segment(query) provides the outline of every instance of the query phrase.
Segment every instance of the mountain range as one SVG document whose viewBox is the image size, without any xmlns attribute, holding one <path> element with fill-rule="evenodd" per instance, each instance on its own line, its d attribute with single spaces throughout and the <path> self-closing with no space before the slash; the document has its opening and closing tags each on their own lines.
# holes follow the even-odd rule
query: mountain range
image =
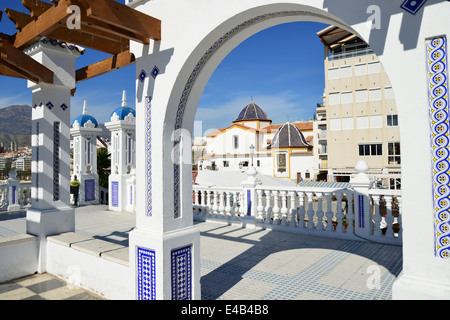
<svg viewBox="0 0 450 320">
<path fill-rule="evenodd" d="M 32 108 L 28 105 L 12 105 L 0 109 L 0 143 L 3 143 L 6 149 L 9 149 L 11 142 L 17 142 L 19 148 L 20 147 L 31 146 L 32 120 Z M 103 138 L 110 138 L 110 132 L 105 128 L 104 124 L 99 124 L 99 126 L 104 131 L 99 135 Z"/>
</svg>

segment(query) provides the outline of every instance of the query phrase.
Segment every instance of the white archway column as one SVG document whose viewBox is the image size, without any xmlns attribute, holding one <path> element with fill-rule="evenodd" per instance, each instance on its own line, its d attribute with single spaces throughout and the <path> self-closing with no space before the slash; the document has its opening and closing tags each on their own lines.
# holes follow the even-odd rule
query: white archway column
<svg viewBox="0 0 450 320">
<path fill-rule="evenodd" d="M 48 40 L 41 40 L 25 50 L 27 54 L 54 72 L 54 84 L 38 83 L 29 82 L 28 86 L 32 91 L 32 146 L 33 150 L 32 169 L 32 206 L 27 210 L 26 227 L 28 233 L 39 237 L 39 251 L 38 272 L 46 272 L 46 237 L 51 235 L 75 230 L 75 222 L 74 209 L 70 207 L 70 194 L 69 190 L 70 176 L 70 109 L 71 91 L 75 86 L 75 60 L 80 54 L 77 48 L 69 48 L 65 46 L 60 46 L 58 42 L 53 44 Z"/>
<path fill-rule="evenodd" d="M 173 125 L 165 123 L 165 112 L 168 105 L 161 105 L 169 100 L 170 89 L 173 85 L 170 80 L 158 74 L 163 73 L 166 65 L 171 55 L 171 51 L 154 54 L 149 53 L 156 49 L 153 42 L 150 46 L 135 46 L 137 87 L 136 96 L 136 227 L 129 235 L 130 269 L 131 279 L 135 289 L 132 299 L 145 300 L 196 300 L 201 298 L 200 289 L 200 232 L 193 226 L 192 205 L 192 189 L 181 195 L 187 199 L 188 209 L 183 210 L 182 206 L 175 208 L 173 199 L 176 182 L 173 173 L 175 164 L 188 178 L 192 173 L 192 164 L 182 162 L 182 157 L 174 161 Z M 158 80 L 158 88 L 167 88 L 167 90 L 154 90 Z M 186 140 L 189 146 L 190 157 L 190 140 Z M 157 98 L 153 99 L 153 91 Z"/>
</svg>

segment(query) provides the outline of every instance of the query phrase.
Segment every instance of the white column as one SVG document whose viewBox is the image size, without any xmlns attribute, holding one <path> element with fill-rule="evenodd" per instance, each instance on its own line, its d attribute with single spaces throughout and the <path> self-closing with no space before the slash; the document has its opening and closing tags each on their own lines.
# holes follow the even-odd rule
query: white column
<svg viewBox="0 0 450 320">
<path fill-rule="evenodd" d="M 33 150 L 32 171 L 32 204 L 27 213 L 27 233 L 39 236 L 39 243 L 38 272 L 46 272 L 46 237 L 51 235 L 75 230 L 75 224 L 74 209 L 70 207 L 70 195 L 69 191 L 70 173 L 70 111 L 71 91 L 75 86 L 75 60 L 81 53 L 75 48 L 63 47 L 46 42 L 39 41 L 25 50 L 27 54 L 54 72 L 54 84 L 38 83 L 29 82 L 28 86 L 32 91 L 32 146 Z"/>
</svg>

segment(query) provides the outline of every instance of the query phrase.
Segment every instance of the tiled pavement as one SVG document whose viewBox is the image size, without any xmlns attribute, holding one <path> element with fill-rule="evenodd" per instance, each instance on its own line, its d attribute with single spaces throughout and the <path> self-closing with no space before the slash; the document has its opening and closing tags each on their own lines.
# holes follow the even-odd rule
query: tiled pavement
<svg viewBox="0 0 450 320">
<path fill-rule="evenodd" d="M 201 234 L 201 288 L 202 300 L 391 300 L 391 288 L 402 267 L 402 252 L 401 247 L 366 242 L 342 240 L 320 237 L 297 235 L 273 231 L 256 229 L 245 229 L 232 226 L 210 223 L 195 223 Z M 0 284 L 0 300 L 43 299 L 49 300 L 80 299 L 103 299 L 84 290 L 72 287 L 61 280 L 49 274 L 31 276 Z M 134 215 L 108 212 L 104 206 L 77 208 L 76 213 L 76 231 L 91 236 L 126 245 L 128 232 L 134 227 Z M 24 232 L 24 218 L 19 218 L 14 220 L 0 221 L 0 237 Z"/>
</svg>

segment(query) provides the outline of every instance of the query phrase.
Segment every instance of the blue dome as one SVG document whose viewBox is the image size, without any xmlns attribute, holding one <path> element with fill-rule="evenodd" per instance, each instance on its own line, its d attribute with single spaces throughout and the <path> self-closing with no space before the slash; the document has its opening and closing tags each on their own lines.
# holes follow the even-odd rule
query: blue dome
<svg viewBox="0 0 450 320">
<path fill-rule="evenodd" d="M 111 113 L 110 118 L 116 113 L 119 118 L 119 120 L 124 120 L 126 116 L 128 116 L 131 112 L 135 118 L 136 115 L 135 110 L 129 107 L 123 107 L 123 106 L 118 108 Z"/>
<path fill-rule="evenodd" d="M 233 122 L 245 121 L 250 120 L 262 120 L 271 121 L 267 116 L 265 112 L 256 104 L 252 102 L 251 103 L 247 105 L 242 109 L 237 118 Z"/>
<path fill-rule="evenodd" d="M 96 129 L 98 127 L 98 123 L 96 119 L 92 116 L 85 114 L 83 114 L 79 116 L 73 121 L 72 126 L 76 121 L 81 126 L 79 127 L 84 127 L 85 124 L 90 120 L 95 126 Z"/>
</svg>

